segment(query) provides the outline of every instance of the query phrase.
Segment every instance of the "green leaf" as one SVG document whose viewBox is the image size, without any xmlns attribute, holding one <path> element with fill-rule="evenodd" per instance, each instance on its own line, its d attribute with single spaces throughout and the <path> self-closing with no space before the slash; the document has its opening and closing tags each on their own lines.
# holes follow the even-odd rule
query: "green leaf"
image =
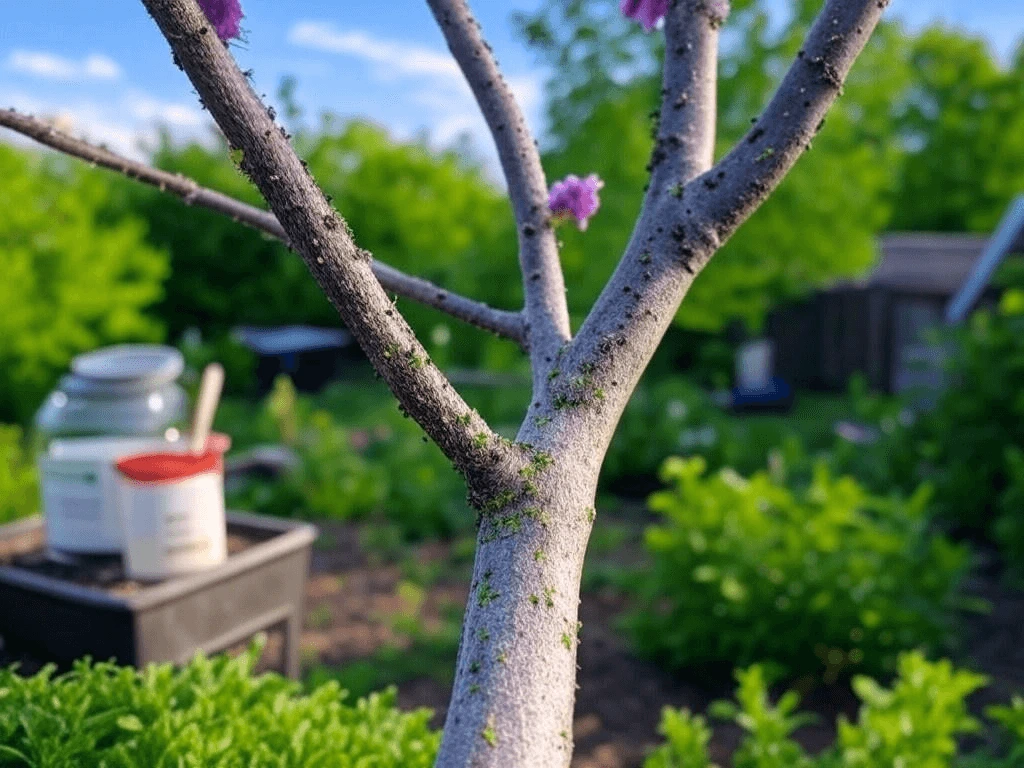
<svg viewBox="0 0 1024 768">
<path fill-rule="evenodd" d="M 118 727 L 122 729 L 122 730 L 135 732 L 142 731 L 144 727 L 142 721 L 135 715 L 132 714 L 128 715 L 123 715 L 117 718 L 116 722 Z"/>
</svg>

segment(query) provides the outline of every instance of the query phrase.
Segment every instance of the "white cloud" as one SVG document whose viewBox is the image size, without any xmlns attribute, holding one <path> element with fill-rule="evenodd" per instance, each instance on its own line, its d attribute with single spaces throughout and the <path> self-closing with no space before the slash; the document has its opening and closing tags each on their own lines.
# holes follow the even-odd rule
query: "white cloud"
<svg viewBox="0 0 1024 768">
<path fill-rule="evenodd" d="M 350 55 L 385 67 L 384 73 L 438 77 L 462 77 L 457 64 L 451 56 L 426 47 L 408 43 L 377 38 L 360 31 L 341 31 L 328 22 L 302 21 L 293 25 L 288 36 L 288 41 L 294 45 L 334 53 Z"/>
<path fill-rule="evenodd" d="M 405 41 L 380 39 L 362 30 L 342 30 L 329 23 L 308 20 L 295 23 L 288 33 L 288 42 L 299 47 L 352 57 L 370 65 L 373 76 L 388 83 L 394 94 L 414 107 L 413 111 L 428 129 L 432 145 L 441 148 L 448 147 L 467 135 L 475 148 L 483 151 L 491 175 L 497 182 L 500 175 L 497 156 L 486 124 L 458 65 L 448 53 Z M 536 130 L 542 122 L 542 86 L 539 75 L 519 74 L 506 78 L 531 126 Z M 402 79 L 412 81 L 412 87 L 401 91 L 394 81 Z M 405 128 L 392 127 L 398 137 L 416 135 Z"/>
<path fill-rule="evenodd" d="M 160 123 L 169 127 L 194 128 L 205 126 L 210 122 L 210 118 L 199 109 L 186 104 L 161 101 L 145 95 L 133 94 L 125 99 L 125 104 L 130 114 L 139 121 Z"/>
<path fill-rule="evenodd" d="M 79 60 L 70 59 L 46 52 L 22 50 L 14 50 L 8 57 L 6 65 L 9 70 L 42 78 L 70 81 L 93 80 L 111 80 L 118 79 L 122 73 L 120 66 L 110 58 L 99 54 L 94 54 Z"/>
<path fill-rule="evenodd" d="M 203 112 L 186 104 L 162 101 L 140 92 L 129 93 L 114 101 L 105 104 L 90 99 L 58 103 L 40 99 L 33 95 L 16 91 L 12 92 L 0 92 L 0 102 L 11 105 L 20 110 L 54 122 L 59 129 L 135 160 L 148 161 L 150 150 L 157 146 L 161 128 L 169 131 L 173 140 L 210 143 L 214 135 L 210 130 L 211 120 Z M 0 140 L 21 144 L 26 143 L 19 135 L 0 130 Z"/>
</svg>

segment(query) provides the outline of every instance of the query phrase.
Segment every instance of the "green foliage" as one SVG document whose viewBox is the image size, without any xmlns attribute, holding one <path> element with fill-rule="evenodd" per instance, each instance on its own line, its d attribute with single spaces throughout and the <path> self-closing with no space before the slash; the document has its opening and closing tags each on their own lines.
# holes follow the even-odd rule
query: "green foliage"
<svg viewBox="0 0 1024 768">
<path fill-rule="evenodd" d="M 379 395 L 367 397 L 360 385 L 336 388 L 331 395 L 335 403 L 316 406 L 311 399 L 298 395 L 287 377 L 280 377 L 257 417 L 257 435 L 293 448 L 302 462 L 298 470 L 273 483 L 259 482 L 242 491 L 234 501 L 261 513 L 341 520 L 383 519 L 395 525 L 407 539 L 447 535 L 470 526 L 473 519 L 465 502 L 465 486 L 436 445 L 425 442 L 419 426 L 399 414 L 390 399 Z M 233 435 L 232 426 L 220 420 L 219 425 Z M 251 417 L 246 414 L 235 415 L 241 422 Z M 249 438 L 255 437 L 249 425 Z"/>
<path fill-rule="evenodd" d="M 4 276 L 0 288 L 0 418 L 25 423 L 73 356 L 108 342 L 161 340 L 162 328 L 145 311 L 161 297 L 161 283 L 167 272 L 166 256 L 145 242 L 146 226 L 139 216 L 129 215 L 107 222 L 101 214 L 108 192 L 108 180 L 99 173 L 61 164 L 2 145 L 0 151 L 0 261 Z"/>
<path fill-rule="evenodd" d="M 903 397 L 871 393 L 864 377 L 856 376 L 850 380 L 845 401 L 848 411 L 841 416 L 873 431 L 873 442 L 867 444 L 851 441 L 839 435 L 833 435 L 832 442 L 825 450 L 829 466 L 837 473 L 852 475 L 868 489 L 879 493 L 912 492 L 917 482 L 917 461 L 909 435 L 916 416 Z"/>
<path fill-rule="evenodd" d="M 979 311 L 953 337 L 956 353 L 951 356 L 950 383 L 934 408 L 923 414 L 908 435 L 914 455 L 920 458 L 918 472 L 935 485 L 937 511 L 961 525 L 993 534 L 1005 547 L 1011 558 L 1024 550 L 1024 531 L 1018 521 L 1024 489 L 1024 467 L 1020 458 L 1024 442 L 1024 397 L 1020 384 L 1024 379 L 1024 301 L 1017 301 L 1024 293 L 1008 290 L 998 311 Z"/>
<path fill-rule="evenodd" d="M 687 710 L 677 710 L 666 706 L 662 711 L 662 717 L 657 731 L 665 738 L 665 743 L 659 746 L 644 762 L 644 768 L 717 768 L 711 764 L 707 749 L 712 734 L 703 717 L 693 715 Z"/>
<path fill-rule="evenodd" d="M 967 671 L 955 670 L 949 661 L 928 662 L 921 654 L 908 654 L 900 657 L 898 678 L 891 689 L 886 689 L 870 678 L 858 677 L 853 680 L 854 689 L 862 703 L 857 724 L 852 724 L 841 718 L 838 724 L 837 752 L 843 757 L 839 765 L 851 768 L 872 768 L 879 765 L 901 765 L 907 768 L 939 768 L 950 765 L 957 752 L 957 735 L 977 732 L 980 723 L 968 715 L 965 698 L 986 683 L 984 677 Z"/>
<path fill-rule="evenodd" d="M 518 307 L 521 301 L 513 219 L 505 196 L 484 178 L 480 169 L 453 151 L 434 153 L 423 142 L 397 142 L 384 129 L 359 120 L 341 124 L 327 115 L 317 127 L 297 132 L 294 143 L 319 183 L 354 231 L 358 243 L 384 262 L 501 307 Z M 299 323 L 336 326 L 339 318 L 299 258 L 281 244 L 212 212 L 191 209 L 155 190 L 120 181 L 108 207 L 112 217 L 127 213 L 144 217 L 150 224 L 149 241 L 171 254 L 172 271 L 159 312 L 175 339 L 188 327 L 197 326 L 212 338 L 221 338 L 235 324 L 269 325 Z M 490 334 L 450 320 L 417 303 L 400 301 L 399 305 L 435 358 L 463 364 L 514 365 L 520 358 L 513 345 L 496 341 Z M 235 167 L 225 146 L 210 149 L 197 144 L 177 148 L 166 139 L 153 160 L 159 167 L 190 176 L 202 184 L 260 206 L 260 194 Z"/>
<path fill-rule="evenodd" d="M 197 658 L 177 672 L 169 664 L 152 666 L 140 671 L 107 663 L 77 662 L 71 673 L 55 677 L 52 666 L 27 679 L 9 670 L 0 670 L 0 764 L 42 768 L 237 768 L 256 765 L 349 768 L 368 766 L 407 768 L 432 766 L 440 736 L 427 728 L 431 712 L 423 709 L 406 715 L 395 709 L 393 690 L 345 705 L 345 692 L 332 682 L 301 696 L 300 685 L 274 674 L 253 675 L 260 648 L 256 645 L 240 657 Z"/>
<path fill-rule="evenodd" d="M 683 378 L 673 377 L 640 384 L 631 397 L 608 451 L 602 470 L 602 477 L 605 482 L 618 483 L 639 477 L 655 475 L 665 457 L 681 450 L 708 455 L 719 442 L 721 428 L 726 419 L 724 415 L 699 388 Z M 714 466 L 719 466 L 717 461 L 711 461 Z"/>
<path fill-rule="evenodd" d="M 837 744 L 813 758 L 792 738 L 793 732 L 812 718 L 796 712 L 800 699 L 794 691 L 785 692 L 775 705 L 770 701 L 764 668 L 757 666 L 737 672 L 736 702 L 717 702 L 711 709 L 717 716 L 736 722 L 745 733 L 732 762 L 737 768 L 952 768 L 957 754 L 957 737 L 978 731 L 979 724 L 967 714 L 966 698 L 985 683 L 985 677 L 953 668 L 949 661 L 928 662 L 919 652 L 901 654 L 898 664 L 898 675 L 891 688 L 885 688 L 866 676 L 854 678 L 854 688 L 862 703 L 856 724 L 839 718 Z M 711 735 L 701 718 L 667 708 L 663 714 L 661 731 L 668 741 L 645 762 L 644 768 L 710 768 L 706 745 Z M 1015 704 L 1015 709 L 998 708 L 993 714 L 1014 727 L 1024 706 Z M 988 760 L 978 766 L 998 764 Z"/>
<path fill-rule="evenodd" d="M 744 739 L 734 757 L 734 768 L 811 768 L 812 763 L 799 745 L 790 736 L 800 727 L 814 720 L 810 715 L 796 713 L 800 697 L 793 691 L 788 691 L 773 705 L 769 699 L 765 671 L 759 666 L 737 671 L 738 688 L 735 695 L 738 707 L 728 702 L 716 702 L 712 710 L 717 716 L 734 720 L 744 730 Z"/>
<path fill-rule="evenodd" d="M 729 414 L 713 403 L 705 392 L 684 377 L 666 377 L 641 383 L 631 398 L 611 444 L 604 464 L 602 477 L 613 489 L 624 490 L 638 478 L 654 477 L 666 456 L 678 453 L 702 456 L 712 470 L 731 467 L 742 474 L 752 473 L 770 464 L 783 466 L 788 476 L 799 477 L 810 473 L 812 456 L 829 452 L 835 447 L 834 421 L 850 415 L 851 403 L 848 398 L 800 392 L 794 410 L 785 414 Z"/>
<path fill-rule="evenodd" d="M 203 369 L 212 362 L 219 362 L 225 370 L 224 395 L 251 395 L 256 386 L 256 377 L 257 357 L 251 350 L 227 335 L 223 335 L 210 340 L 193 340 L 187 333 L 180 343 L 180 348 L 186 361 L 186 372 L 183 382 L 196 394 Z"/>
<path fill-rule="evenodd" d="M 816 673 L 829 680 L 859 669 L 890 670 L 897 650 L 920 646 L 940 649 L 947 642 L 951 611 L 958 598 L 958 586 L 969 562 L 966 549 L 928 532 L 926 487 L 907 500 L 871 496 L 852 477 L 834 478 L 819 464 L 807 489 L 792 490 L 764 471 L 746 479 L 728 469 L 706 478 L 703 458 L 666 460 L 661 477 L 671 487 L 650 497 L 650 508 L 665 518 L 646 532 L 646 545 L 654 563 L 636 586 L 641 608 L 629 619 L 640 649 L 676 668 L 706 669 L 765 660 L 790 673 Z"/>
<path fill-rule="evenodd" d="M 39 513 L 39 498 L 38 477 L 34 460 L 23 439 L 22 431 L 19 427 L 0 424 L 0 525 Z"/>
<path fill-rule="evenodd" d="M 1012 579 L 1020 580 L 1024 579 L 1024 450 L 1010 445 L 1006 450 L 1007 485 L 1000 497 L 997 518 L 994 525 L 994 537 L 1001 547 Z"/>
<path fill-rule="evenodd" d="M 896 97 L 892 104 L 902 110 L 893 127 L 908 147 L 898 171 L 898 183 L 894 195 L 892 229 L 990 232 L 1001 218 L 1009 201 L 1020 192 L 1020 180 L 1024 170 L 1024 45 L 1008 65 L 1001 65 L 985 39 L 965 36 L 960 30 L 932 26 L 905 44 L 910 48 L 906 57 L 915 74 L 905 98 Z"/>
<path fill-rule="evenodd" d="M 1024 764 L 1024 697 L 1014 696 L 1009 706 L 993 706 L 986 709 L 986 715 L 997 722 L 1001 727 L 1008 738 L 1009 744 L 1009 753 L 1004 762 L 997 764 L 1002 768 L 1018 768 Z"/>
</svg>

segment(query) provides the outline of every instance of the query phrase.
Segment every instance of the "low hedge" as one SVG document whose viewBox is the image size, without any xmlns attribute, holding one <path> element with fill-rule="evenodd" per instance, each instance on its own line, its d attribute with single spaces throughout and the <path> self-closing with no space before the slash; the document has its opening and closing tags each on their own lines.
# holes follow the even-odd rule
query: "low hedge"
<svg viewBox="0 0 1024 768">
<path fill-rule="evenodd" d="M 29 678 L 18 675 L 15 669 L 0 670 L 0 766 L 42 768 L 307 768 L 428 768 L 433 765 L 441 735 L 429 729 L 430 710 L 404 713 L 396 709 L 393 689 L 346 704 L 346 693 L 335 683 L 326 683 L 305 694 L 299 684 L 272 673 L 252 674 L 261 649 L 257 643 L 239 657 L 196 658 L 180 671 L 168 665 L 154 665 L 143 670 L 82 660 L 70 672 L 57 676 L 52 666 Z"/>
</svg>

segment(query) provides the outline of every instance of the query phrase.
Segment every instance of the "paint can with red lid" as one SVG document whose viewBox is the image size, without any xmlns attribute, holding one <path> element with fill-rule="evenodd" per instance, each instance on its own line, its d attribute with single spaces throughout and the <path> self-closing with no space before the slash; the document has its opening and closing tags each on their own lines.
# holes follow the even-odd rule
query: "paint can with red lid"
<svg viewBox="0 0 1024 768">
<path fill-rule="evenodd" d="M 122 457 L 116 464 L 120 479 L 124 566 L 129 578 L 147 581 L 159 580 L 192 573 L 220 565 L 227 558 L 223 468 L 223 455 L 230 445 L 230 439 L 223 435 L 212 435 L 203 453 L 172 451 L 148 453 Z"/>
</svg>

